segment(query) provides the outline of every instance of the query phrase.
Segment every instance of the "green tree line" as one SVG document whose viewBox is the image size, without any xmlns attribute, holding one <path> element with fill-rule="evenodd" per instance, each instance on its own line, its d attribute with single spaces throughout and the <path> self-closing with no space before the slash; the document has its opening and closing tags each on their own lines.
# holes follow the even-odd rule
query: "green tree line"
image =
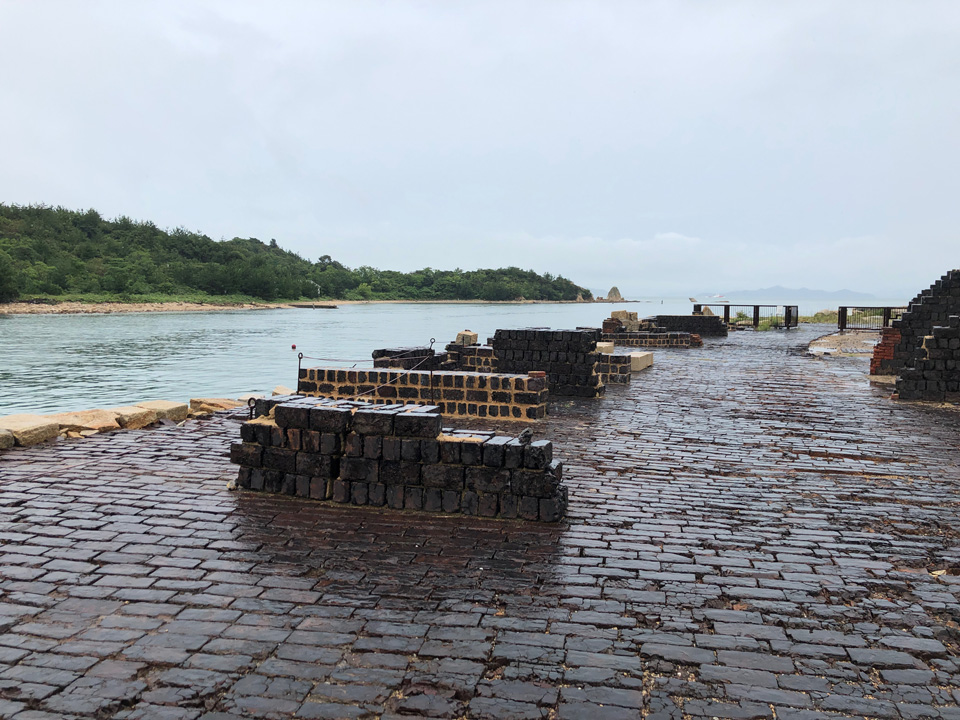
<svg viewBox="0 0 960 720">
<path fill-rule="evenodd" d="M 323 254 L 315 263 L 280 247 L 274 239 L 267 244 L 255 238 L 236 238 L 222 242 L 186 229 L 162 230 L 151 222 L 134 221 L 126 217 L 107 220 L 94 210 L 83 212 L 44 206 L 0 205 L 0 303 L 24 297 L 105 296 L 129 301 L 141 296 L 246 296 L 267 300 L 290 300 L 302 298 L 428 300 L 562 300 L 591 299 L 591 292 L 565 278 L 512 267 L 469 271 L 424 269 L 408 273 L 366 267 L 350 268 Z"/>
</svg>

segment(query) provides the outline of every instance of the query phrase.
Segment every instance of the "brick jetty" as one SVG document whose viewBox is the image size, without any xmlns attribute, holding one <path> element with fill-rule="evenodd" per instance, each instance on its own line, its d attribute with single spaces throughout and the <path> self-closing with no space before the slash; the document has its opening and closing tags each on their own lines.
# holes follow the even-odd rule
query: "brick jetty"
<svg viewBox="0 0 960 720">
<path fill-rule="evenodd" d="M 610 387 L 604 401 L 566 399 L 536 431 L 554 440 L 570 490 L 569 518 L 557 525 L 426 514 L 408 514 L 224 489 L 236 473 L 226 454 L 240 423 L 219 415 L 178 428 L 135 431 L 0 453 L 0 717 L 30 720 L 85 718 L 223 720 L 242 718 L 772 718 L 957 718 L 960 680 L 957 620 L 960 615 L 960 418 L 955 411 L 893 402 L 864 383 L 865 358 L 810 359 L 805 343 L 829 330 L 821 325 L 791 333 L 738 333 L 682 355 L 661 350 L 643 382 Z"/>
</svg>

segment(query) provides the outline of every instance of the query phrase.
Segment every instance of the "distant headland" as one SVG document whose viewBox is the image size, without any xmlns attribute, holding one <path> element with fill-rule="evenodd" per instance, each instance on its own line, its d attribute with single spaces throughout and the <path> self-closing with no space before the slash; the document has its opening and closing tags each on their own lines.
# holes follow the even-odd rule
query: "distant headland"
<svg viewBox="0 0 960 720">
<path fill-rule="evenodd" d="M 365 267 L 351 268 L 323 254 L 315 262 L 280 247 L 275 239 L 265 243 L 254 237 L 215 241 L 206 235 L 182 229 L 162 230 L 150 221 L 136 221 L 123 217 L 108 221 L 93 209 L 83 212 L 61 208 L 0 204 L 0 304 L 26 299 L 53 302 L 111 302 L 151 304 L 172 302 L 237 306 L 288 301 L 498 301 L 587 302 L 593 299 L 591 291 L 561 276 L 513 267 L 471 270 L 439 270 L 428 267 L 410 273 Z"/>
</svg>

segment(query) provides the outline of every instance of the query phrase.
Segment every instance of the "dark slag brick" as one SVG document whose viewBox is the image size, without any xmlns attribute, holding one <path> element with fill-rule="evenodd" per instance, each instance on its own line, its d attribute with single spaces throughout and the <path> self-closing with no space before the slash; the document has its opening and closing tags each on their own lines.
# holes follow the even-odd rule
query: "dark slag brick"
<svg viewBox="0 0 960 720">
<path fill-rule="evenodd" d="M 352 419 L 350 410 L 345 408 L 331 407 L 319 407 L 310 409 L 310 429 L 326 433 L 330 433 L 345 434 L 350 428 Z"/>
<path fill-rule="evenodd" d="M 477 492 L 494 493 L 509 491 L 511 487 L 511 471 L 496 468 L 480 467 L 468 467 L 465 471 L 465 485 L 466 489 Z"/>
<path fill-rule="evenodd" d="M 320 437 L 320 451 L 325 455 L 339 455 L 343 450 L 343 438 L 339 435 L 335 433 L 319 433 Z"/>
<path fill-rule="evenodd" d="M 395 432 L 398 436 L 422 438 L 435 438 L 440 434 L 442 422 L 441 415 L 412 412 L 399 414 L 395 418 Z"/>
<path fill-rule="evenodd" d="M 279 404 L 274 409 L 274 417 L 278 426 L 284 428 L 290 428 L 309 429 L 310 425 L 310 414 L 311 410 L 308 406 L 292 403 L 287 404 Z"/>
<path fill-rule="evenodd" d="M 443 488 L 449 490 L 461 490 L 464 485 L 464 467 L 457 465 L 447 465 L 440 464 L 436 465 L 427 465 L 422 468 L 422 477 L 423 485 L 427 487 Z"/>
<path fill-rule="evenodd" d="M 355 432 L 367 435 L 377 435 L 384 436 L 393 434 L 394 426 L 394 413 L 390 412 L 374 410 L 358 410 L 353 416 L 353 428 Z"/>
<path fill-rule="evenodd" d="M 263 456 L 263 466 L 270 469 L 290 473 L 296 473 L 296 460 L 297 452 L 281 448 L 272 447 L 264 449 Z"/>
<path fill-rule="evenodd" d="M 263 455 L 263 449 L 260 445 L 248 443 L 235 443 L 230 446 L 230 459 L 232 463 L 254 468 L 261 466 Z"/>
</svg>

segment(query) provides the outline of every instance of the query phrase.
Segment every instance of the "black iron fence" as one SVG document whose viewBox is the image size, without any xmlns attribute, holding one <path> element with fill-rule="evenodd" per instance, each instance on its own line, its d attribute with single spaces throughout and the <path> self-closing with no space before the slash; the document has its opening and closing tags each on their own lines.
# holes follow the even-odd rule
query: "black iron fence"
<svg viewBox="0 0 960 720">
<path fill-rule="evenodd" d="M 866 307 L 842 306 L 838 309 L 838 330 L 880 330 L 891 325 L 892 320 L 899 319 L 907 307 Z"/>
<path fill-rule="evenodd" d="M 754 305 L 737 305 L 725 304 L 694 304 L 693 309 L 694 313 L 700 313 L 706 307 L 715 315 L 720 316 L 727 325 L 733 328 L 742 328 L 767 329 L 780 328 L 787 329 L 797 327 L 799 318 L 798 306 Z"/>
</svg>

